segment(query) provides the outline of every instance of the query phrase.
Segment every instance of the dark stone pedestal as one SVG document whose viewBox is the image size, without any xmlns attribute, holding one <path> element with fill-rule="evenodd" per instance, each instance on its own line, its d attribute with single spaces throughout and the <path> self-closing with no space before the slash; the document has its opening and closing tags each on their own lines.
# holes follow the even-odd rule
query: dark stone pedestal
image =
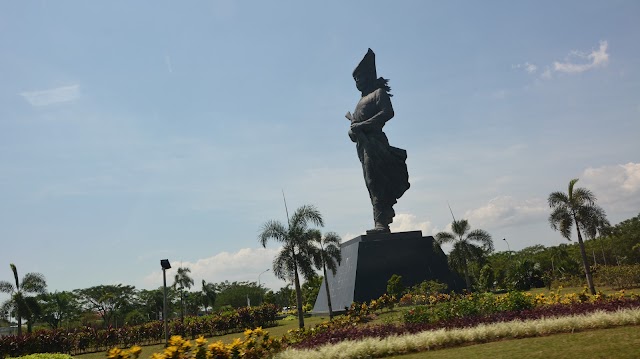
<svg viewBox="0 0 640 359">
<path fill-rule="evenodd" d="M 366 302 L 379 297 L 386 292 L 387 282 L 393 274 L 402 275 L 402 282 L 405 287 L 409 287 L 427 280 L 435 280 L 448 284 L 450 289 L 459 290 L 461 286 L 460 279 L 449 270 L 446 256 L 431 236 L 423 237 L 421 231 L 362 235 L 341 244 L 342 261 L 334 277 L 331 272 L 327 273 L 330 289 L 333 311 L 342 311 L 354 302 Z M 328 308 L 325 284 L 323 282 L 314 307 L 313 312 L 320 313 L 328 313 Z"/>
</svg>

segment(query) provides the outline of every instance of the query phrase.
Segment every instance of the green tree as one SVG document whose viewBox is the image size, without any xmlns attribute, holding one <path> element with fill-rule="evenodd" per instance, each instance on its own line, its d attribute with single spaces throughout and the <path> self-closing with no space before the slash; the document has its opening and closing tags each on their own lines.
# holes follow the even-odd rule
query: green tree
<svg viewBox="0 0 640 359">
<path fill-rule="evenodd" d="M 65 323 L 68 329 L 71 322 L 79 319 L 81 312 L 81 308 L 77 298 L 72 292 L 65 291 L 61 292 L 56 292 L 52 293 L 47 293 L 39 295 L 38 298 L 41 304 L 42 312 L 42 318 L 53 330 L 62 327 Z"/>
<path fill-rule="evenodd" d="M 578 238 L 578 242 L 585 275 L 590 292 L 595 296 L 596 292 L 582 237 L 582 231 L 589 238 L 594 238 L 597 232 L 609 226 L 604 210 L 595 203 L 596 199 L 595 195 L 589 190 L 584 188 L 573 188 L 579 179 L 573 179 L 569 182 L 568 193 L 560 192 L 554 192 L 549 195 L 548 203 L 552 211 L 549 217 L 549 223 L 553 229 L 559 231 L 564 238 L 571 241 L 571 234 L 574 223 L 575 225 Z"/>
<path fill-rule="evenodd" d="M 74 292 L 79 298 L 83 305 L 89 310 L 97 312 L 103 320 L 105 326 L 112 324 L 117 326 L 118 322 L 117 319 L 119 315 L 123 321 L 127 306 L 131 306 L 131 302 L 135 300 L 135 286 L 118 284 L 116 285 L 101 285 L 88 288 L 75 290 Z"/>
<path fill-rule="evenodd" d="M 472 289 L 469 271 L 469 266 L 471 261 L 482 261 L 486 254 L 493 252 L 493 242 L 490 234 L 482 229 L 470 230 L 471 228 L 466 219 L 452 221 L 452 233 L 446 232 L 440 232 L 436 234 L 436 240 L 439 245 L 447 243 L 453 243 L 453 248 L 449 255 L 449 263 L 456 269 L 464 273 L 466 285 L 468 290 Z"/>
<path fill-rule="evenodd" d="M 327 269 L 329 269 L 335 277 L 335 275 L 338 267 L 342 260 L 340 245 L 341 238 L 337 233 L 331 232 L 327 233 L 323 238 L 319 230 L 315 230 L 312 234 L 313 242 L 318 246 L 315 259 L 316 268 L 323 270 L 323 274 L 330 319 L 333 319 L 333 313 L 327 273 Z"/>
<path fill-rule="evenodd" d="M 16 266 L 11 262 L 10 267 L 14 275 L 15 285 L 7 281 L 0 281 L 0 292 L 9 293 L 11 298 L 2 305 L 2 310 L 12 310 L 16 315 L 18 326 L 18 335 L 22 335 L 22 318 L 31 318 L 37 308 L 35 301 L 29 294 L 42 294 L 46 292 L 46 281 L 43 275 L 39 273 L 27 273 L 20 282 Z M 29 320 L 28 327 L 28 332 L 31 332 L 31 327 L 33 323 Z"/>
<path fill-rule="evenodd" d="M 247 297 L 249 301 L 254 304 L 259 303 L 260 299 L 264 294 L 265 288 L 257 285 L 257 282 L 245 282 L 247 281 L 239 282 L 236 281 L 232 282 L 226 281 L 215 284 L 216 292 L 217 290 L 214 308 L 218 309 L 225 306 L 229 306 L 236 308 L 247 306 Z"/>
<path fill-rule="evenodd" d="M 323 281 L 323 277 L 317 275 L 308 279 L 302 284 L 301 288 L 303 296 L 303 306 L 309 306 L 313 307 L 317 298 L 319 291 Z"/>
<path fill-rule="evenodd" d="M 184 305 L 185 293 L 184 294 L 185 288 L 190 289 L 194 283 L 194 280 L 187 274 L 191 272 L 189 268 L 185 267 L 179 267 L 174 277 L 173 287 L 178 289 L 180 294 L 180 319 L 184 321 L 184 309 L 185 309 Z"/>
<path fill-rule="evenodd" d="M 213 307 L 215 303 L 216 299 L 216 287 L 214 283 L 207 283 L 203 278 L 202 283 L 202 289 L 203 297 L 202 295 L 204 309 L 206 314 L 209 307 Z"/>
<path fill-rule="evenodd" d="M 164 297 L 163 291 L 163 287 L 159 287 L 158 289 L 152 290 L 140 290 L 138 294 L 141 306 L 140 310 L 147 318 L 155 320 L 160 320 L 163 311 Z M 168 307 L 171 302 L 170 298 L 168 298 L 167 301 Z M 170 293 L 168 290 L 168 297 L 170 297 Z"/>
<path fill-rule="evenodd" d="M 400 298 L 405 289 L 403 284 L 402 281 L 402 276 L 395 274 L 393 274 L 390 278 L 387 283 L 387 294 L 388 294 L 392 296 L 396 296 L 396 298 Z"/>
<path fill-rule="evenodd" d="M 479 281 L 479 285 L 482 290 L 488 292 L 492 291 L 494 288 L 495 277 L 493 268 L 492 268 L 491 264 L 486 264 L 480 269 Z"/>
<path fill-rule="evenodd" d="M 296 210 L 289 221 L 288 226 L 283 225 L 281 222 L 274 220 L 268 221 L 263 226 L 259 237 L 259 241 L 265 248 L 268 241 L 271 239 L 281 243 L 283 247 L 273 262 L 273 272 L 276 277 L 285 280 L 293 280 L 295 288 L 298 314 L 298 323 L 300 328 L 304 328 L 304 321 L 302 303 L 302 295 L 299 276 L 302 275 L 306 280 L 316 275 L 313 266 L 313 259 L 315 248 L 312 244 L 312 234 L 307 226 L 311 223 L 317 226 L 323 226 L 324 224 L 321 214 L 314 206 L 308 205 L 304 205 Z"/>
</svg>

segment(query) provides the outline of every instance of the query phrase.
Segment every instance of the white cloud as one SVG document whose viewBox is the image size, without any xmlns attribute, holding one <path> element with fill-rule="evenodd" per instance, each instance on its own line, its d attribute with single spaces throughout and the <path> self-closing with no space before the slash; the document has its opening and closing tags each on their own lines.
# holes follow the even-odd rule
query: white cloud
<svg viewBox="0 0 640 359">
<path fill-rule="evenodd" d="M 527 73 L 532 74 L 536 72 L 538 67 L 534 64 L 528 63 L 530 62 L 526 62 L 523 64 L 512 65 L 512 68 L 520 69 L 524 69 Z"/>
<path fill-rule="evenodd" d="M 601 41 L 598 49 L 593 51 L 589 54 L 584 54 L 577 51 L 572 51 L 569 58 L 564 61 L 566 62 L 554 62 L 554 70 L 558 72 L 571 73 L 579 73 L 590 70 L 594 68 L 605 66 L 607 65 L 609 58 L 609 54 L 607 53 L 608 43 L 607 41 Z M 574 63 L 572 58 L 576 58 L 584 63 Z"/>
<path fill-rule="evenodd" d="M 539 221 L 544 219 L 549 210 L 545 201 L 538 198 L 523 200 L 518 200 L 510 196 L 500 196 L 490 200 L 485 206 L 465 212 L 464 217 L 468 219 L 473 228 L 494 228 L 509 227 L 521 224 L 525 224 Z"/>
<path fill-rule="evenodd" d="M 31 105 L 36 107 L 49 105 L 57 103 L 71 102 L 76 100 L 80 95 L 80 86 L 76 83 L 75 85 L 65 86 L 47 90 L 24 92 L 20 93 Z"/>
<path fill-rule="evenodd" d="M 627 211 L 636 211 L 640 210 L 640 163 L 628 162 L 630 163 L 619 165 L 606 166 L 595 168 L 587 168 L 580 177 L 579 187 L 584 187 L 589 189 L 594 192 L 599 204 L 606 205 L 614 210 Z"/>
<path fill-rule="evenodd" d="M 242 281 L 257 282 L 260 275 L 260 282 L 267 287 L 275 289 L 285 286 L 286 283 L 278 279 L 271 273 L 272 263 L 273 260 L 280 250 L 280 248 L 244 248 L 234 253 L 222 252 L 214 256 L 201 259 L 194 262 L 171 263 L 172 267 L 167 273 L 167 277 L 172 279 L 175 274 L 176 267 L 186 267 L 191 270 L 190 275 L 194 280 L 195 283 L 194 288 L 199 290 L 200 284 L 203 279 L 209 282 L 221 282 L 227 280 L 231 282 L 236 281 Z M 156 287 L 158 283 L 162 283 L 162 273 L 155 272 L 146 276 L 143 280 L 144 284 L 149 287 Z M 269 271 L 261 275 L 267 268 Z"/>
<path fill-rule="evenodd" d="M 399 213 L 394 217 L 393 222 L 390 226 L 391 232 L 402 232 L 422 230 L 423 235 L 430 235 L 433 230 L 432 222 L 428 221 L 419 221 L 416 215 L 411 214 L 403 213 Z"/>
</svg>

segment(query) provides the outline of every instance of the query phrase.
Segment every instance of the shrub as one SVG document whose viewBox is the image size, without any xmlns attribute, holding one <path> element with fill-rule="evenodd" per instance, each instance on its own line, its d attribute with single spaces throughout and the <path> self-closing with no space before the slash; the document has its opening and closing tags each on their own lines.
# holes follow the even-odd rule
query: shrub
<svg viewBox="0 0 640 359">
<path fill-rule="evenodd" d="M 633 265 L 607 266 L 598 266 L 595 275 L 595 280 L 602 285 L 610 286 L 616 289 L 627 289 L 640 287 L 640 264 L 635 264 Z"/>
</svg>

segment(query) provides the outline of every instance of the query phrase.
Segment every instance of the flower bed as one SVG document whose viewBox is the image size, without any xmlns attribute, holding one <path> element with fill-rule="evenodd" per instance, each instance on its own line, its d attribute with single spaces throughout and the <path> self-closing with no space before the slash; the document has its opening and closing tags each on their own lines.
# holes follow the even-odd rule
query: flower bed
<svg viewBox="0 0 640 359">
<path fill-rule="evenodd" d="M 133 345 L 143 345 L 160 343 L 164 340 L 163 321 L 155 321 L 141 325 L 116 328 L 98 329 L 90 327 L 86 327 L 69 330 L 44 330 L 19 336 L 13 335 L 0 337 L 0 358 L 37 353 L 54 352 L 61 353 L 78 354 L 90 352 L 103 351 L 113 347 L 129 347 Z M 187 317 L 185 321 L 175 320 L 168 323 L 170 335 L 177 335 L 194 338 L 199 335 L 220 335 L 260 326 L 269 326 L 274 325 L 276 321 L 277 309 L 275 305 L 266 304 L 261 306 L 248 308 L 241 308 L 235 311 L 209 315 L 202 317 Z"/>
</svg>

